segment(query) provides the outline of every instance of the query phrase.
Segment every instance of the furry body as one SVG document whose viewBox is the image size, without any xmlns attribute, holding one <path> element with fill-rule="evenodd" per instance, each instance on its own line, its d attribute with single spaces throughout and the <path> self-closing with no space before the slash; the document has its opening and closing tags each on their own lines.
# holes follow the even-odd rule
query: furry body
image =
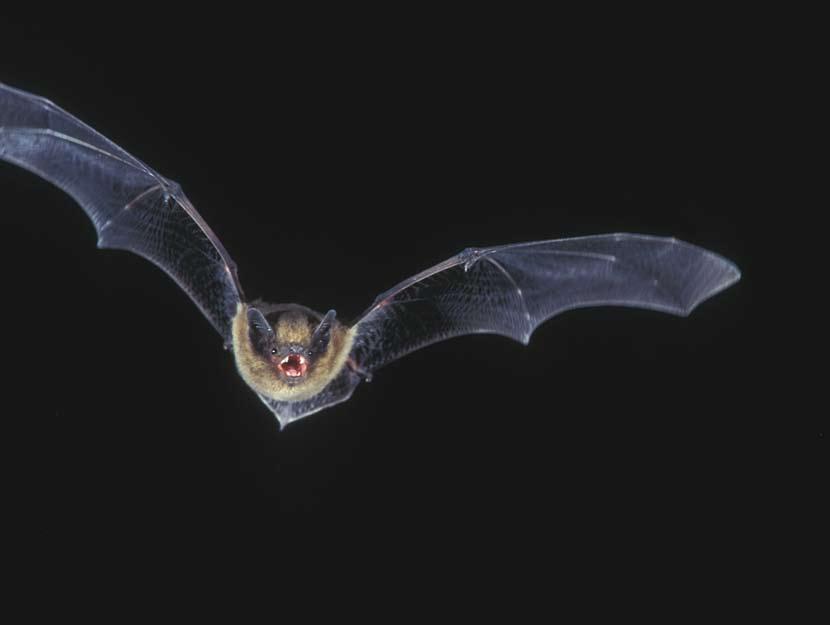
<svg viewBox="0 0 830 625">
<path fill-rule="evenodd" d="M 243 379 L 257 392 L 269 398 L 280 401 L 299 401 L 306 400 L 318 394 L 343 370 L 354 341 L 354 330 L 336 321 L 332 328 L 330 341 L 324 353 L 315 355 L 308 373 L 300 380 L 289 383 L 277 375 L 274 364 L 255 351 L 250 339 L 250 329 L 248 321 L 248 305 L 240 302 L 233 320 L 232 343 L 236 366 Z M 323 316 L 303 306 L 290 304 L 277 306 L 258 306 L 273 327 L 278 343 L 308 345 L 315 328 Z"/>
</svg>

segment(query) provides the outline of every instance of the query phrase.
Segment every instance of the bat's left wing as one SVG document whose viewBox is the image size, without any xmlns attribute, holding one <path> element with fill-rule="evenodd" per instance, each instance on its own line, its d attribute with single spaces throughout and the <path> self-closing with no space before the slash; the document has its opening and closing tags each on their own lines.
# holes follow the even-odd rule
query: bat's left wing
<svg viewBox="0 0 830 625">
<path fill-rule="evenodd" d="M 55 184 L 78 202 L 92 221 L 97 231 L 99 247 L 129 250 L 151 261 L 167 273 L 192 299 L 229 345 L 231 321 L 242 296 L 234 264 L 224 247 L 184 194 L 178 184 L 165 178 L 85 124 L 51 102 L 37 96 L 0 84 L 0 158 L 24 168 Z"/>
<path fill-rule="evenodd" d="M 741 275 L 736 266 L 724 258 L 697 246 L 674 239 L 632 234 L 610 234 L 575 238 L 525 243 L 486 248 L 471 248 L 402 282 L 379 296 L 357 322 L 352 358 L 357 370 L 369 373 L 391 361 L 430 344 L 464 334 L 485 333 L 500 334 L 527 344 L 534 330 L 547 319 L 566 310 L 582 307 L 608 305 L 644 308 L 686 316 L 700 303 L 737 281 Z"/>
</svg>

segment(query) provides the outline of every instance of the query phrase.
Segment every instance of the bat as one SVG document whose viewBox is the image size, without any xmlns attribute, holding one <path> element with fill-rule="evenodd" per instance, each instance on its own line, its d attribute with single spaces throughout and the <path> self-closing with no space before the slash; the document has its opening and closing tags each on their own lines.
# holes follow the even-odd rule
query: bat
<svg viewBox="0 0 830 625">
<path fill-rule="evenodd" d="M 186 292 L 223 339 L 225 347 L 232 352 L 239 375 L 276 416 L 282 426 L 349 399 L 359 383 L 390 362 L 433 343 L 468 334 L 484 333 L 499 334 L 527 345 L 534 330 L 547 319 L 573 308 L 607 305 L 643 308 L 684 316 L 705 300 L 740 280 L 740 272 L 733 262 L 700 247 L 672 238 L 620 233 L 466 249 L 454 256 L 403 281 L 384 292 L 352 323 L 341 322 L 333 309 L 323 314 L 298 304 L 275 304 L 245 299 L 233 259 L 175 181 L 167 179 L 47 99 L 0 84 L 0 157 L 49 181 L 74 198 L 92 221 L 98 236 L 98 248 L 127 249 L 159 266 Z"/>
</svg>

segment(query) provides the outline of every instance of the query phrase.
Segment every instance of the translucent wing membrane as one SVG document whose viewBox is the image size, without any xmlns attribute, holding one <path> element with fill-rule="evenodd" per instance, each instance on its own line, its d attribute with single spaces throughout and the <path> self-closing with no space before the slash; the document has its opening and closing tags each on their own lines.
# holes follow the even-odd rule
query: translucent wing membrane
<svg viewBox="0 0 830 625">
<path fill-rule="evenodd" d="M 282 427 L 292 422 L 349 399 L 356 387 L 362 379 L 348 367 L 345 367 L 341 373 L 318 394 L 307 400 L 289 402 L 276 400 L 261 394 L 257 395 L 274 414 Z"/>
<path fill-rule="evenodd" d="M 0 158 L 22 167 L 53 183 L 74 198 L 86 212 L 96 228 L 99 247 L 129 250 L 146 258 L 168 273 L 193 300 L 227 342 L 230 338 L 230 324 L 242 292 L 237 279 L 235 266 L 224 248 L 176 183 L 166 179 L 83 123 L 45 99 L 0 84 Z"/>
<path fill-rule="evenodd" d="M 357 366 L 369 372 L 397 358 L 432 343 L 465 334 L 484 333 L 501 334 L 526 344 L 534 330 L 549 317 L 573 308 L 605 305 L 626 306 L 651 309 L 686 316 L 700 303 L 738 280 L 741 274 L 733 263 L 705 249 L 677 240 L 632 234 L 610 234 L 468 250 L 405 281 L 380 295 L 360 319 L 353 354 Z"/>
</svg>

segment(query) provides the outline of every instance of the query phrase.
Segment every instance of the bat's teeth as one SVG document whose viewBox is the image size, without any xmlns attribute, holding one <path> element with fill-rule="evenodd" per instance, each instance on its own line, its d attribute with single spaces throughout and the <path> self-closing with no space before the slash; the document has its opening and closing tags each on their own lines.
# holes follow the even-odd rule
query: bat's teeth
<svg viewBox="0 0 830 625">
<path fill-rule="evenodd" d="M 279 366 L 280 370 L 286 375 L 290 377 L 299 377 L 305 374 L 307 367 L 307 363 L 304 357 L 298 354 L 289 354 L 280 361 Z"/>
</svg>

